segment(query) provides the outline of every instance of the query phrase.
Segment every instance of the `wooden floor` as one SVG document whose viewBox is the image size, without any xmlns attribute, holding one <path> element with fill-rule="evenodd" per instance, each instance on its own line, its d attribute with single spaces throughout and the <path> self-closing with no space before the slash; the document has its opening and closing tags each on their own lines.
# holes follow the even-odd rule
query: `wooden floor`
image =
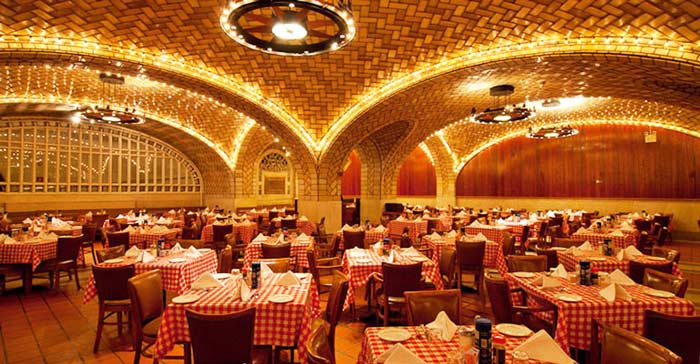
<svg viewBox="0 0 700 364">
<path fill-rule="evenodd" d="M 8 292 L 0 297 L 0 364 L 39 363 L 49 364 L 54 363 L 132 363 L 133 353 L 128 333 L 118 336 L 115 327 L 105 327 L 99 353 L 93 355 L 92 348 L 95 336 L 97 312 L 97 300 L 93 300 L 87 304 L 82 304 L 83 290 L 76 290 L 75 284 L 63 278 L 59 290 L 48 290 L 48 283 L 37 279 L 32 293 L 28 295 L 22 293 L 19 282 L 8 282 Z M 339 364 L 355 363 L 359 352 L 365 327 L 375 324 L 373 320 L 350 321 L 347 316 L 338 327 L 336 337 L 337 359 Z M 474 293 L 465 293 L 463 295 L 463 323 L 471 323 L 475 314 L 490 316 L 489 307 L 482 307 L 479 300 Z M 691 265 L 700 262 L 700 256 L 696 257 L 695 251 L 700 252 L 700 243 L 682 249 Z M 85 285 L 91 272 L 89 267 L 80 271 L 81 285 Z M 691 288 L 700 288 L 696 279 L 691 279 Z M 360 302 L 359 316 L 368 314 Z M 357 297 L 363 297 L 363 292 L 356 292 Z M 176 363 L 181 361 L 169 360 L 164 363 Z M 144 359 L 141 363 L 150 363 L 151 359 Z"/>
</svg>

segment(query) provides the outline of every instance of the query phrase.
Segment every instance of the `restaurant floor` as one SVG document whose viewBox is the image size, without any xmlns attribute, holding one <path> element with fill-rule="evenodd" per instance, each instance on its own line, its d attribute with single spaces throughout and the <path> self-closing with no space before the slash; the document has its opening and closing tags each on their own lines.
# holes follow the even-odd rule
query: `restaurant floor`
<svg viewBox="0 0 700 364">
<path fill-rule="evenodd" d="M 54 363 L 131 363 L 134 359 L 128 332 L 119 337 L 114 327 L 106 327 L 103 334 L 100 350 L 96 355 L 91 352 L 95 336 L 97 313 L 97 300 L 84 305 L 82 301 L 83 290 L 77 291 L 73 283 L 64 278 L 60 290 L 48 290 L 46 282 L 35 280 L 35 287 L 30 295 L 21 294 L 20 282 L 15 281 L 7 283 L 8 292 L 0 297 L 0 364 L 39 363 L 49 364 Z M 350 321 L 347 314 L 337 329 L 336 340 L 336 355 L 338 364 L 355 363 L 360 349 L 364 330 L 367 325 L 374 325 L 374 320 L 364 321 Z M 673 243 L 681 252 L 682 263 L 681 268 L 685 276 L 690 279 L 690 292 L 688 296 L 696 305 L 700 304 L 700 243 Z M 472 293 L 463 293 L 463 323 L 470 324 L 477 313 L 490 317 L 490 308 L 482 306 L 477 296 Z M 90 271 L 89 267 L 80 271 L 81 284 L 84 286 L 88 279 Z M 360 317 L 367 314 L 362 306 L 359 310 Z M 162 363 L 180 363 L 183 361 L 167 360 Z M 357 292 L 356 297 L 364 297 L 363 292 Z M 142 363 L 150 363 L 151 359 L 145 359 Z M 326 295 L 322 295 L 322 300 L 326 300 Z"/>
</svg>

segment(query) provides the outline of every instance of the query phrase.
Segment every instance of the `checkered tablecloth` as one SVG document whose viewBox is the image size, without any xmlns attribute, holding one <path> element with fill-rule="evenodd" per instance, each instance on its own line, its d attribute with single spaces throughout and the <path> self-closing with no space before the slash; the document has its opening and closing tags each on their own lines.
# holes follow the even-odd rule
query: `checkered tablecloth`
<svg viewBox="0 0 700 364">
<path fill-rule="evenodd" d="M 310 334 L 310 322 L 320 315 L 320 305 L 318 294 L 309 274 L 298 287 L 284 287 L 265 284 L 260 288 L 252 291 L 260 295 L 243 304 L 240 299 L 232 300 L 231 295 L 238 286 L 239 282 L 232 279 L 225 280 L 225 287 L 206 291 L 191 291 L 187 293 L 201 297 L 197 302 L 187 304 L 168 304 L 162 317 L 154 349 L 156 358 L 163 358 L 174 346 L 176 342 L 190 342 L 188 326 L 185 313 L 186 308 L 209 314 L 224 314 L 242 310 L 252 307 L 256 308 L 254 328 L 254 345 L 267 346 L 273 345 L 288 347 L 297 346 L 303 363 L 305 356 L 304 345 Z M 277 294 L 289 294 L 295 297 L 292 302 L 281 304 L 269 302 L 269 298 Z M 279 275 L 275 274 L 271 281 L 278 279 Z"/>
<path fill-rule="evenodd" d="M 425 339 L 420 328 L 415 326 L 411 327 L 401 327 L 412 334 L 411 339 L 400 343 L 416 355 L 427 364 L 443 364 L 447 363 L 447 357 L 448 353 L 460 350 L 459 345 L 459 336 L 455 335 L 451 341 L 444 341 L 434 338 L 430 343 Z M 378 336 L 379 332 L 385 328 L 379 327 L 366 328 L 360 352 L 357 360 L 357 364 L 374 364 L 376 359 L 387 350 L 392 347 L 394 343 L 382 340 Z M 511 352 L 528 338 L 521 338 L 506 336 L 506 363 L 512 363 Z M 539 361 L 529 360 L 530 364 L 540 363 Z M 496 334 L 495 329 L 492 333 Z"/>
<path fill-rule="evenodd" d="M 636 243 L 634 234 L 626 234 L 623 236 L 613 236 L 609 234 L 585 233 L 575 233 L 571 235 L 572 239 L 582 240 L 586 240 L 590 242 L 593 247 L 597 247 L 603 244 L 605 239 L 610 239 L 614 247 L 619 248 L 625 248 Z"/>
<path fill-rule="evenodd" d="M 451 230 L 452 228 L 452 218 L 448 216 L 442 216 L 444 217 L 440 217 L 422 218 L 425 220 L 432 220 L 436 221 L 436 228 L 438 232 L 446 232 Z M 430 233 L 432 232 L 427 232 Z"/>
<path fill-rule="evenodd" d="M 364 240 L 365 246 L 368 246 L 384 239 L 386 237 L 388 237 L 388 229 L 386 229 L 382 232 L 378 232 L 373 227 L 370 231 L 365 231 L 365 236 Z M 334 237 L 340 237 L 339 249 L 342 250 L 344 249 L 344 242 L 343 238 L 342 229 L 336 232 Z"/>
<path fill-rule="evenodd" d="M 346 250 L 343 256 L 342 263 L 344 272 L 347 274 L 350 282 L 349 289 L 345 305 L 346 309 L 349 305 L 354 304 L 354 290 L 366 284 L 371 274 L 375 272 L 380 273 L 382 272 L 381 264 L 387 260 L 388 256 L 380 256 L 370 249 L 361 249 L 365 254 L 361 256 L 353 253 L 349 256 L 350 250 Z M 438 265 L 431 260 L 422 261 L 422 271 L 424 276 L 435 285 L 438 290 L 444 289 L 444 287 Z M 417 263 L 409 258 L 399 257 L 401 258 L 393 264 L 414 264 Z"/>
<path fill-rule="evenodd" d="M 309 246 L 314 246 L 314 239 L 310 237 L 307 241 L 302 241 L 295 239 L 291 240 L 290 255 L 290 265 L 297 267 L 308 268 L 309 266 L 306 251 Z M 247 245 L 244 254 L 244 270 L 248 270 L 251 266 L 253 260 L 258 259 L 262 257 L 262 241 L 253 240 L 252 242 Z M 273 244 L 276 240 L 274 237 L 266 237 L 266 243 Z"/>
<path fill-rule="evenodd" d="M 480 233 L 484 235 L 490 241 L 492 241 L 500 245 L 502 244 L 503 238 L 504 233 L 507 231 L 513 234 L 512 227 L 508 226 L 488 226 L 474 227 L 468 226 L 464 228 L 467 235 L 476 235 Z"/>
<path fill-rule="evenodd" d="M 207 252 L 203 252 L 201 257 L 193 258 L 187 257 L 183 254 L 176 254 L 166 257 L 159 257 L 156 261 L 148 263 L 134 263 L 134 258 L 128 258 L 122 263 L 100 263 L 99 266 L 104 267 L 116 267 L 128 264 L 134 264 L 135 270 L 135 274 L 138 274 L 157 269 L 161 271 L 163 286 L 165 291 L 181 294 L 189 290 L 193 282 L 203 274 L 208 272 L 213 273 L 217 273 L 218 260 L 215 252 L 211 250 Z M 87 303 L 97 296 L 97 290 L 95 284 L 93 275 L 91 274 L 83 296 L 83 303 Z M 182 263 L 170 263 L 169 258 L 184 257 L 188 260 Z"/>
<path fill-rule="evenodd" d="M 485 245 L 485 249 L 483 263 L 485 268 L 496 268 L 502 275 L 508 271 L 506 262 L 500 245 L 488 240 Z M 435 239 L 429 235 L 425 235 L 422 240 L 422 247 L 432 249 L 434 262 L 439 265 L 440 258 L 442 254 L 443 249 L 448 246 L 455 248 L 455 243 L 447 243 L 443 238 Z"/>
<path fill-rule="evenodd" d="M 302 232 L 308 235 L 312 235 L 311 234 L 316 232 L 316 224 L 308 220 L 304 221 L 297 220 L 296 223 L 297 228 L 301 234 L 301 232 Z M 281 218 L 276 218 L 278 219 L 273 220 L 273 222 L 277 228 L 281 227 Z"/>
<path fill-rule="evenodd" d="M 422 221 L 418 222 L 414 221 L 403 221 L 393 220 L 388 223 L 389 236 L 395 238 L 400 237 L 403 231 L 404 227 L 409 227 L 409 236 L 413 242 L 415 242 L 419 234 L 427 233 L 427 221 Z"/>
<path fill-rule="evenodd" d="M 7 243 L 0 246 L 0 264 L 31 264 L 33 271 L 42 261 L 55 258 L 57 250 L 57 240 L 41 240 L 35 238 L 26 242 L 16 243 Z"/>
<path fill-rule="evenodd" d="M 520 242 L 523 234 L 523 230 L 526 225 L 522 225 L 521 223 L 515 222 L 509 222 L 507 221 L 502 224 L 510 228 L 510 232 L 515 238 L 515 242 Z M 528 236 L 536 236 L 537 224 L 539 223 L 533 222 L 528 222 L 529 229 Z"/>
<path fill-rule="evenodd" d="M 559 262 L 565 267 L 567 271 L 574 271 L 579 264 L 580 260 L 587 259 L 591 262 L 591 268 L 595 268 L 601 272 L 612 272 L 616 269 L 622 270 L 625 274 L 629 274 L 629 260 L 618 261 L 616 257 L 608 257 L 598 254 L 587 256 L 576 256 L 572 253 L 564 251 L 557 251 L 558 258 Z M 645 255 L 637 258 L 637 260 L 646 264 L 657 265 L 667 264 L 669 262 L 665 260 L 658 260 L 650 259 Z M 681 276 L 681 272 L 677 264 L 673 262 L 673 275 Z M 594 257 L 594 261 L 589 258 Z M 604 260 L 595 260 L 596 259 L 606 259 Z"/>
<path fill-rule="evenodd" d="M 169 231 L 160 233 L 149 233 L 129 232 L 129 245 L 131 246 L 136 245 L 140 248 L 144 248 L 157 244 L 158 240 L 162 239 L 166 240 L 170 240 L 174 239 L 181 233 L 181 229 L 177 228 L 173 229 L 169 229 Z M 105 247 L 109 247 L 109 241 L 105 241 Z"/>
<path fill-rule="evenodd" d="M 618 326 L 642 335 L 643 328 L 644 312 L 649 309 L 668 314 L 683 315 L 694 315 L 695 309 L 691 301 L 681 298 L 657 298 L 643 293 L 649 288 L 639 285 L 623 287 L 633 297 L 632 301 L 617 300 L 609 304 L 598 292 L 605 287 L 597 286 L 582 286 L 570 282 L 566 279 L 559 278 L 566 293 L 579 295 L 584 298 L 582 302 L 568 303 L 559 300 L 554 296 L 560 293 L 560 289 L 543 290 L 532 283 L 536 278 L 519 278 L 507 273 L 506 278 L 510 284 L 520 286 L 527 292 L 528 296 L 537 300 L 545 300 L 557 306 L 558 310 L 558 320 L 555 338 L 563 348 L 573 347 L 586 350 L 590 350 L 591 338 L 590 331 L 593 317 L 604 323 Z"/>
<path fill-rule="evenodd" d="M 236 223 L 232 224 L 233 226 L 233 232 L 246 244 L 250 243 L 256 234 L 258 230 L 257 222 L 251 222 L 250 224 Z M 205 242 L 213 242 L 213 225 L 206 225 L 202 230 L 201 239 Z"/>
</svg>

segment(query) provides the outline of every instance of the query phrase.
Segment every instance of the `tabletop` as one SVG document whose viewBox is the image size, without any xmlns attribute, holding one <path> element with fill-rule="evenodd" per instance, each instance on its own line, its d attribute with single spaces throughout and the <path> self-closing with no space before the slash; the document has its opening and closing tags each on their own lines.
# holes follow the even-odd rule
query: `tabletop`
<svg viewBox="0 0 700 364">
<path fill-rule="evenodd" d="M 579 256 L 574 255 L 573 253 L 559 250 L 557 254 L 559 262 L 565 267 L 567 271 L 575 271 L 576 267 L 582 259 L 590 260 L 591 268 L 595 268 L 601 272 L 612 272 L 617 269 L 618 269 L 629 275 L 629 260 L 625 259 L 620 261 L 616 257 L 610 256 L 605 256 L 597 252 Z M 663 259 L 657 259 L 657 257 L 652 257 L 645 255 L 641 255 L 634 260 L 652 265 L 658 265 L 667 264 L 669 260 Z M 673 275 L 681 276 L 681 272 L 677 263 L 673 262 Z"/>
<path fill-rule="evenodd" d="M 242 222 L 240 223 L 233 223 L 233 232 L 246 244 L 250 243 L 253 239 L 258 230 L 258 225 L 254 222 L 250 222 L 247 224 Z M 205 226 L 202 230 L 201 235 L 201 239 L 205 242 L 213 242 L 213 225 L 210 224 Z"/>
<path fill-rule="evenodd" d="M 365 236 L 364 240 L 365 246 L 368 246 L 384 239 L 386 236 L 387 238 L 389 233 L 388 229 L 384 229 L 384 231 L 378 231 L 374 228 L 369 230 L 365 230 Z M 336 231 L 335 236 L 340 237 L 339 249 L 344 250 L 343 229 Z M 358 230 L 351 230 L 349 231 L 360 231 Z"/>
<path fill-rule="evenodd" d="M 419 234 L 427 233 L 427 221 L 423 220 L 421 221 L 409 220 L 405 221 L 393 220 L 388 223 L 389 236 L 398 237 L 402 235 L 404 227 L 409 227 L 409 236 L 411 240 L 415 242 Z"/>
<path fill-rule="evenodd" d="M 586 233 L 575 233 L 571 235 L 571 239 L 584 240 L 589 241 L 593 247 L 597 247 L 603 244 L 605 239 L 610 239 L 614 247 L 619 248 L 625 248 L 636 243 L 635 239 L 635 235 L 631 234 L 624 234 L 620 236 L 609 234 L 603 234 L 588 232 Z"/>
<path fill-rule="evenodd" d="M 290 266 L 300 266 L 303 268 L 309 268 L 307 254 L 306 251 L 311 245 L 312 249 L 315 245 L 314 240 L 311 236 L 306 240 L 302 240 L 295 238 L 290 239 Z M 264 242 L 268 244 L 274 244 L 276 240 L 274 237 L 269 237 L 265 236 L 265 240 L 263 241 L 255 239 L 247 245 L 244 254 L 244 259 L 243 270 L 249 270 L 253 260 L 262 258 L 262 243 Z"/>
<path fill-rule="evenodd" d="M 32 238 L 22 242 L 12 243 L 7 243 L 0 245 L 0 264 L 31 264 L 33 271 L 42 261 L 55 258 L 57 250 L 57 240 Z"/>
<path fill-rule="evenodd" d="M 485 245 L 484 257 L 483 260 L 485 268 L 495 268 L 502 274 L 506 273 L 508 270 L 501 245 L 491 241 L 487 241 Z M 427 235 L 423 237 L 421 242 L 423 247 L 427 247 L 431 249 L 433 253 L 433 261 L 437 264 L 439 264 L 442 255 L 442 251 L 447 247 L 455 248 L 455 242 L 447 242 L 443 237 L 437 238 L 430 235 Z"/>
<path fill-rule="evenodd" d="M 494 242 L 498 244 L 502 244 L 504 234 L 506 231 L 512 233 L 513 228 L 509 226 L 497 226 L 484 225 L 480 226 L 469 226 L 465 227 L 466 234 L 471 235 L 476 235 L 480 233 L 484 235 L 489 240 Z"/>
</svg>

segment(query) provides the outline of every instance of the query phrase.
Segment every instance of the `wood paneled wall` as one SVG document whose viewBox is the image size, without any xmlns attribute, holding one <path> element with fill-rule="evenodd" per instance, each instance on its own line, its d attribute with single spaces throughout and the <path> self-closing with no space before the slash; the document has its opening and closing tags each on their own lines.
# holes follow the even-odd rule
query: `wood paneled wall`
<svg viewBox="0 0 700 364">
<path fill-rule="evenodd" d="M 436 177 L 435 168 L 427 155 L 420 148 L 416 148 L 404 161 L 400 169 L 398 178 L 397 193 L 400 196 L 436 196 Z"/>
<path fill-rule="evenodd" d="M 341 192 L 344 197 L 359 197 L 361 194 L 361 162 L 357 153 L 353 150 L 350 154 L 347 166 L 343 173 L 341 181 Z"/>
<path fill-rule="evenodd" d="M 700 168 L 700 139 L 685 134 L 656 128 L 658 142 L 649 144 L 644 143 L 645 127 L 601 125 L 581 128 L 579 135 L 564 139 L 538 140 L 521 137 L 511 139 L 485 150 L 469 162 L 459 174 L 456 184 L 457 196 L 573 197 L 638 198 L 668 198 L 673 199 L 700 198 L 700 182 L 696 176 Z"/>
</svg>

